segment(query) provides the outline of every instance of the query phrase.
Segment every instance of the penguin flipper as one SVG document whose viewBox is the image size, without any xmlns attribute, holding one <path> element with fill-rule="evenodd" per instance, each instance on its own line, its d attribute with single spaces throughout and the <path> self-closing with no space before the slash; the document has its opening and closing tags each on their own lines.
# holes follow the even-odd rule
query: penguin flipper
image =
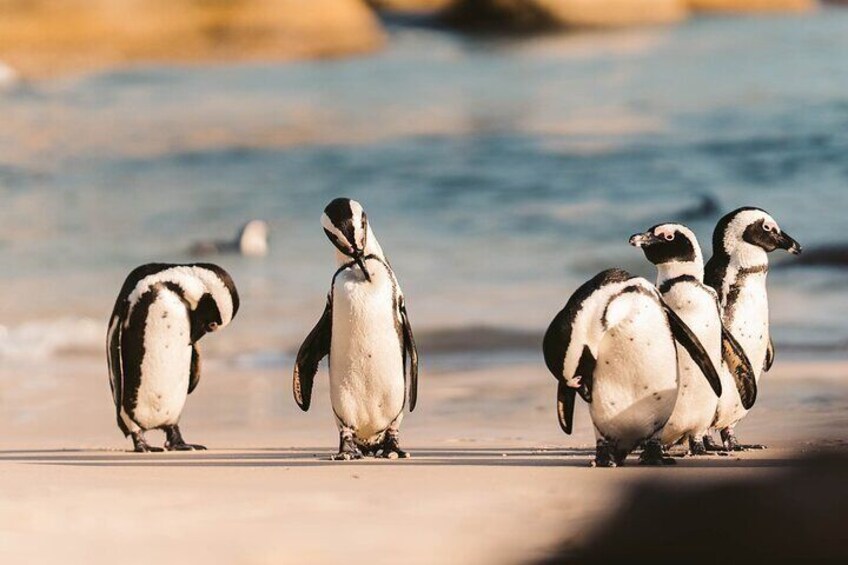
<svg viewBox="0 0 848 565">
<path fill-rule="evenodd" d="M 298 351 L 293 377 L 293 392 L 295 401 L 302 410 L 308 411 L 310 405 L 314 378 L 321 360 L 330 353 L 332 326 L 332 303 L 329 295 L 322 316 L 305 340 Z"/>
<path fill-rule="evenodd" d="M 191 394 L 199 384 L 201 372 L 201 363 L 199 351 L 197 343 L 193 343 L 192 346 L 192 352 L 190 370 L 190 378 L 188 388 L 188 394 Z"/>
<path fill-rule="evenodd" d="M 741 401 L 743 407 L 747 410 L 753 406 L 757 396 L 757 384 L 754 372 L 749 360 L 742 347 L 727 328 L 722 325 L 722 353 L 723 361 L 734 378 Z"/>
<path fill-rule="evenodd" d="M 403 299 L 401 299 L 400 308 L 402 327 L 403 333 L 404 365 L 408 356 L 409 360 L 409 382 L 407 383 L 409 391 L 409 408 L 410 412 L 414 411 L 417 404 L 418 382 L 418 357 L 417 348 L 406 308 Z"/>
<path fill-rule="evenodd" d="M 717 396 L 721 396 L 722 392 L 721 382 L 718 373 L 707 352 L 698 338 L 679 316 L 666 304 L 662 302 L 674 339 L 684 347 L 692 359 L 698 366 L 702 372 Z"/>
<path fill-rule="evenodd" d="M 567 386 L 564 380 L 560 380 L 558 384 L 557 395 L 557 414 L 560 427 L 565 433 L 571 435 L 573 428 L 573 419 L 575 403 L 576 389 Z"/>
<path fill-rule="evenodd" d="M 108 365 L 110 381 L 110 387 L 112 392 L 113 400 L 119 413 L 122 396 L 122 387 L 123 381 L 122 377 L 121 340 L 121 318 L 117 316 L 113 316 L 109 325 L 107 335 L 108 337 L 107 344 L 109 359 Z"/>
<path fill-rule="evenodd" d="M 773 340 L 770 336 L 769 338 L 763 370 L 764 372 L 768 372 L 771 368 L 773 364 L 775 357 L 775 350 Z"/>
</svg>

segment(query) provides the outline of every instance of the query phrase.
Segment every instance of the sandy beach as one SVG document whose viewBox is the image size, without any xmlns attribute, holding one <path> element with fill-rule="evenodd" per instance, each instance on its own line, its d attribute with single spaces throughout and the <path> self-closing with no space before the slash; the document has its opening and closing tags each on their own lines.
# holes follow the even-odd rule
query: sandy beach
<svg viewBox="0 0 848 565">
<path fill-rule="evenodd" d="M 223 361 L 207 363 L 201 385 L 189 400 L 182 422 L 187 440 L 207 444 L 209 452 L 134 455 L 115 427 L 104 367 L 93 358 L 68 358 L 55 365 L 4 367 L 0 372 L 0 415 L 4 432 L 0 460 L 0 532 L 0 559 L 25 559 L 30 563 L 104 563 L 119 558 L 126 563 L 218 562 L 251 564 L 316 562 L 519 563 L 542 558 L 564 538 L 579 543 L 594 524 L 615 512 L 623 491 L 651 478 L 669 484 L 702 484 L 742 477 L 767 477 L 792 467 L 796 456 L 823 446 L 844 446 L 848 424 L 848 391 L 845 361 L 782 361 L 764 379 L 759 404 L 738 430 L 742 441 L 768 443 L 769 449 L 724 457 L 680 458 L 675 466 L 648 469 L 634 464 L 614 470 L 589 468 L 593 440 L 585 406 L 579 406 L 575 434 L 570 438 L 559 432 L 554 415 L 554 383 L 539 363 L 423 374 L 419 409 L 405 420 L 402 442 L 413 454 L 412 460 L 339 463 L 327 460 L 336 446 L 336 432 L 330 414 L 325 375 L 319 374 L 312 411 L 301 414 L 290 397 L 289 367 L 246 371 Z M 154 444 L 162 441 L 156 432 L 149 433 Z"/>
</svg>

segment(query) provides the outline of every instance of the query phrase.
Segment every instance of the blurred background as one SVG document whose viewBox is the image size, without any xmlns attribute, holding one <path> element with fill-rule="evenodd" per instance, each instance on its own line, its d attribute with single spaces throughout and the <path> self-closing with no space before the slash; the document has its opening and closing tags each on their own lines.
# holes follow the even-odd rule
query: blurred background
<svg viewBox="0 0 848 565">
<path fill-rule="evenodd" d="M 822 265 L 788 267 L 777 253 L 769 284 L 778 351 L 802 355 L 841 355 L 848 345 L 845 213 L 848 179 L 848 8 L 809 0 L 372 0 L 0 0 L 0 360 L 59 360 L 70 355 L 101 359 L 107 318 L 125 274 L 140 263 L 190 261 L 205 242 L 233 238 L 247 220 L 264 219 L 271 230 L 267 256 L 204 255 L 232 272 L 244 300 L 239 318 L 221 339 L 208 339 L 207 351 L 245 367 L 289 368 L 293 352 L 320 314 L 336 263 L 318 221 L 324 205 L 337 195 L 360 199 L 401 281 L 427 365 L 538 359 L 541 333 L 578 284 L 605 267 L 620 266 L 653 278 L 653 268 L 626 241 L 631 234 L 662 221 L 680 220 L 695 229 L 709 258 L 711 230 L 722 213 L 743 205 L 761 206 L 809 250 L 828 250 Z"/>
</svg>

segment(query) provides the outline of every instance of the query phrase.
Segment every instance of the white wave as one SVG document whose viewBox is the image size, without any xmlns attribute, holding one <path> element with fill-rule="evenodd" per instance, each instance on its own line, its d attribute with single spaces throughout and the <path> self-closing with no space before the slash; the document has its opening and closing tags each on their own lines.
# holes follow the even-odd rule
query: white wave
<svg viewBox="0 0 848 565">
<path fill-rule="evenodd" d="M 77 351 L 94 352 L 105 347 L 105 327 L 103 322 L 87 318 L 61 318 L 59 319 L 25 322 L 17 326 L 9 327 L 0 325 L 0 359 L 36 359 L 53 357 L 64 352 Z"/>
</svg>

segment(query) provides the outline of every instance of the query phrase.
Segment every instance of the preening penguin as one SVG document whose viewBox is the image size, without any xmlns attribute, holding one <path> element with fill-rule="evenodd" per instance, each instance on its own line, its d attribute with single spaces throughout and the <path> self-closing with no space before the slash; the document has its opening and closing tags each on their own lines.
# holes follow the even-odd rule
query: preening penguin
<svg viewBox="0 0 848 565">
<path fill-rule="evenodd" d="M 195 389 L 200 379 L 200 354 L 197 343 L 207 333 L 217 331 L 230 323 L 238 311 L 239 299 L 234 283 L 228 273 L 218 266 L 204 263 L 180 265 L 154 263 L 141 266 L 130 273 L 121 288 L 111 316 L 107 334 L 107 353 L 110 383 L 116 408 L 118 425 L 125 435 L 131 435 L 136 452 L 163 451 L 146 443 L 144 432 L 151 429 L 162 429 L 166 435 L 165 448 L 169 450 L 205 449 L 202 445 L 187 444 L 183 439 L 178 425 L 187 395 Z"/>
<path fill-rule="evenodd" d="M 741 347 L 723 325 L 716 291 L 703 284 L 704 264 L 700 246 L 694 233 L 684 225 L 669 223 L 654 226 L 645 232 L 630 237 L 630 244 L 642 248 L 647 259 L 657 267 L 657 286 L 665 303 L 680 317 L 698 338 L 719 373 L 722 385 L 720 398 L 701 375 L 700 366 L 681 345 L 677 347 L 679 385 L 676 405 L 661 435 L 663 446 L 670 446 L 688 440 L 689 450 L 693 455 L 702 455 L 707 452 L 702 440 L 716 420 L 720 399 L 728 406 L 743 405 L 746 409 L 752 406 L 756 396 L 756 382 L 750 364 Z"/>
<path fill-rule="evenodd" d="M 575 394 L 579 394 L 588 403 L 597 441 L 594 466 L 619 466 L 634 448 L 644 443 L 641 462 L 647 464 L 663 464 L 661 433 L 672 414 L 677 397 L 677 355 L 674 343 L 679 342 L 692 357 L 716 394 L 721 394 L 721 382 L 711 359 L 694 333 L 662 300 L 656 288 L 646 280 L 617 268 L 602 272 L 576 290 L 564 308 L 553 320 L 544 337 L 543 350 L 547 366 L 558 382 L 558 415 L 561 428 L 569 435 L 572 429 Z"/>
<path fill-rule="evenodd" d="M 339 452 L 333 459 L 345 460 L 362 458 L 363 452 L 388 458 L 409 457 L 399 446 L 399 429 L 407 401 L 411 413 L 417 403 L 418 356 L 403 294 L 392 269 L 373 233 L 362 206 L 357 201 L 339 197 L 328 204 L 321 218 L 324 231 L 337 250 L 338 268 L 333 276 L 324 314 L 299 349 L 293 375 L 293 390 L 295 401 L 305 411 L 309 409 L 314 377 L 322 358 L 328 355 L 331 403 L 340 434 Z"/>
<path fill-rule="evenodd" d="M 713 233 L 713 254 L 705 269 L 705 282 L 717 292 L 724 324 L 741 345 L 750 362 L 757 382 L 764 371 L 768 371 L 774 361 L 774 348 L 770 336 L 766 281 L 768 269 L 768 253 L 780 248 L 796 255 L 801 253 L 801 245 L 782 230 L 772 216 L 759 208 L 742 207 L 724 216 L 718 223 Z M 724 448 L 728 450 L 738 450 L 746 448 L 738 443 L 733 428 L 748 412 L 744 407 L 722 409 L 720 404 L 718 417 L 714 427 L 720 430 Z M 709 436 L 704 439 L 712 449 L 719 449 Z"/>
</svg>

